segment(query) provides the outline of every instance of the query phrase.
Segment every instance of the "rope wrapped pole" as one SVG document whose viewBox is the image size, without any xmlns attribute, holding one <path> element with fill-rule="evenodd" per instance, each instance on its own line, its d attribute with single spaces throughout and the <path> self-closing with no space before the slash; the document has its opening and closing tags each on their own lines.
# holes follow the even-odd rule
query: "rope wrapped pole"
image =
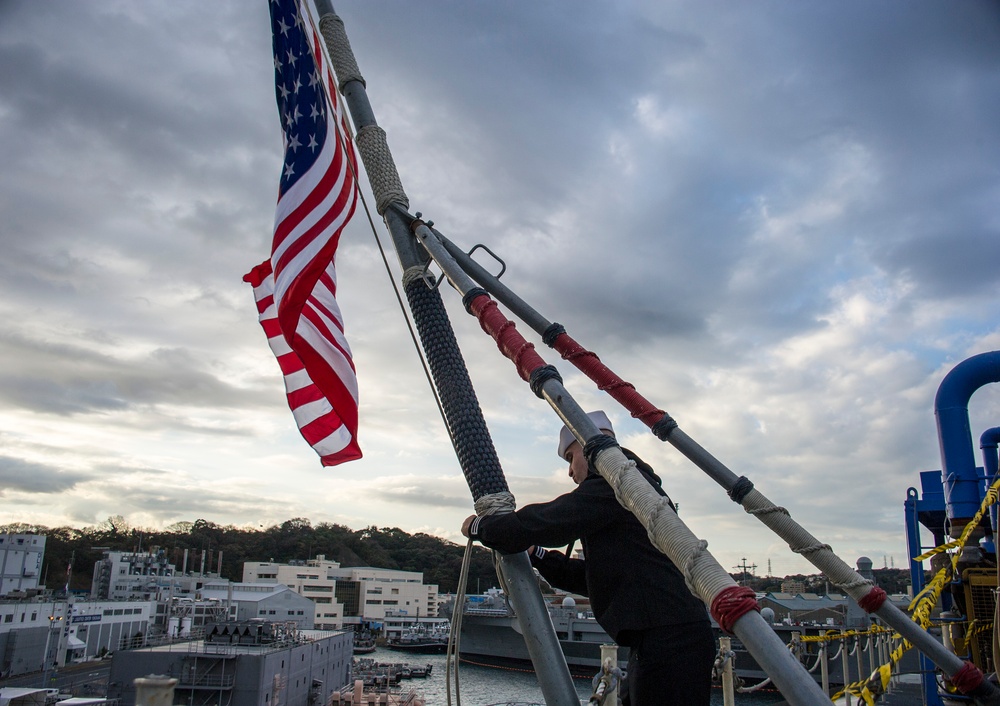
<svg viewBox="0 0 1000 706">
<path fill-rule="evenodd" d="M 483 330 L 493 337 L 502 353 L 513 362 L 520 376 L 529 383 L 537 396 L 546 400 L 584 446 L 584 452 L 597 470 L 611 485 L 619 502 L 637 517 L 646 529 L 652 543 L 682 571 L 691 589 L 709 608 L 723 629 L 735 633 L 793 706 L 820 704 L 825 698 L 815 681 L 789 652 L 775 632 L 760 615 L 751 591 L 749 598 L 707 550 L 707 543 L 697 538 L 670 508 L 669 501 L 654 490 L 613 439 L 602 433 L 565 389 L 557 373 L 516 330 L 515 325 L 499 312 L 496 303 L 465 274 L 427 226 L 418 221 L 413 225 L 416 236 L 462 296 L 466 309 L 478 319 Z M 744 600 L 729 600 L 741 596 Z"/>
<path fill-rule="evenodd" d="M 787 542 L 792 551 L 800 554 L 829 577 L 831 581 L 850 595 L 868 612 L 875 614 L 909 641 L 950 679 L 959 676 L 959 682 L 971 688 L 966 693 L 982 704 L 1000 703 L 1000 690 L 983 676 L 975 666 L 958 658 L 893 604 L 885 600 L 885 592 L 873 585 L 837 556 L 829 545 L 820 542 L 790 517 L 787 510 L 776 505 L 761 494 L 746 477 L 737 475 L 684 432 L 670 415 L 655 406 L 609 368 L 593 353 L 585 349 L 568 335 L 561 325 L 547 320 L 455 245 L 438 234 L 446 251 L 478 283 L 509 307 L 565 359 L 573 364 L 654 432 L 658 438 L 669 443 L 727 491 L 731 498 Z"/>
<path fill-rule="evenodd" d="M 321 30 L 343 94 L 357 131 L 357 144 L 377 202 L 377 209 L 385 221 L 404 272 L 403 283 L 406 296 L 442 407 L 448 429 L 464 474 L 477 506 L 496 497 L 513 502 L 463 358 L 438 290 L 430 287 L 425 274 L 426 254 L 417 245 L 409 228 L 411 219 L 405 212 L 408 202 L 383 131 L 377 124 L 367 96 L 365 82 L 358 68 L 341 20 L 334 12 L 330 0 L 316 0 Z M 579 699 L 526 553 L 518 555 L 502 556 L 499 563 L 511 601 L 515 608 L 546 702 L 554 706 L 578 706 Z"/>
</svg>

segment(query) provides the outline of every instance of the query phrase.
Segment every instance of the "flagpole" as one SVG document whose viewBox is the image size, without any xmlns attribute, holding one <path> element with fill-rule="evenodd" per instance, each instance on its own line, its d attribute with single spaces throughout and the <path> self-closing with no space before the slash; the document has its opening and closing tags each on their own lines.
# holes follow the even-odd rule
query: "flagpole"
<svg viewBox="0 0 1000 706">
<path fill-rule="evenodd" d="M 475 501 L 510 494 L 463 359 L 438 290 L 430 287 L 425 270 L 430 258 L 413 236 L 410 229 L 414 219 L 408 212 L 409 205 L 388 146 L 385 132 L 377 123 L 367 94 L 365 81 L 358 67 L 341 19 L 336 15 L 329 0 L 315 0 L 322 34 L 343 96 L 356 128 L 356 142 L 376 200 L 376 207 L 388 227 L 402 268 L 404 289 L 431 371 L 457 455 Z M 546 702 L 554 706 L 579 706 L 579 699 L 553 626 L 526 553 L 501 555 L 499 564 Z"/>
</svg>

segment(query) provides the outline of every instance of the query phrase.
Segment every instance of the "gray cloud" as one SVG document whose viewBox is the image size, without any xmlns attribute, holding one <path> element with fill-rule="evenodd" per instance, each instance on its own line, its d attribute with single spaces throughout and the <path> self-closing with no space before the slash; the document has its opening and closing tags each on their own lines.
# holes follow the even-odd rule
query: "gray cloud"
<svg viewBox="0 0 1000 706">
<path fill-rule="evenodd" d="M 64 470 L 44 464 L 36 463 L 20 458 L 3 455 L 0 458 L 0 484 L 4 488 L 3 493 L 8 495 L 11 491 L 20 492 L 50 494 L 71 490 L 91 477 L 87 474 Z"/>
<path fill-rule="evenodd" d="M 158 349 L 132 359 L 94 351 L 81 346 L 66 344 L 51 344 L 7 334 L 0 337 L 0 345 L 18 364 L 0 373 L 0 400 L 34 410 L 60 414 L 73 414 L 117 410 L 139 406 L 162 404 L 179 404 L 196 407 L 234 407 L 254 404 L 255 395 L 225 383 L 206 370 L 205 362 L 192 352 L 184 349 Z"/>
<path fill-rule="evenodd" d="M 793 498 L 821 536 L 835 534 L 848 551 L 901 554 L 899 524 L 885 508 L 900 503 L 917 470 L 937 466 L 931 403 L 941 377 L 964 356 L 999 346 L 996 216 L 1000 154 L 1000 12 L 993 4 L 913 2 L 905 11 L 872 3 L 727 5 L 699 2 L 536 4 L 517 9 L 444 0 L 418 4 L 337 2 L 411 203 L 464 248 L 483 241 L 507 261 L 506 283 L 672 414 L 703 444 L 784 503 Z M 208 485 L 248 486 L 289 517 L 325 512 L 288 494 L 288 484 L 363 497 L 350 507 L 359 524 L 457 528 L 470 502 L 361 212 L 346 229 L 338 256 L 340 299 L 360 374 L 363 461 L 322 471 L 294 428 L 242 274 L 267 255 L 281 157 L 265 4 L 182 1 L 163 6 L 116 2 L 50 6 L 8 1 L 0 12 L 0 141 L 5 159 L 0 181 L 0 310 L 7 333 L 0 335 L 0 417 L 8 468 L 86 468 L 100 477 L 148 481 L 121 510 L 106 485 L 69 474 L 50 472 L 34 503 L 26 489 L 19 519 L 59 525 L 58 517 L 99 519 L 121 511 L 150 522 L 192 518 L 240 523 L 255 502 Z M 521 494 L 536 500 L 563 489 L 564 472 L 550 450 L 558 420 L 527 389 L 445 287 L 443 292 L 500 452 Z M 704 529 L 714 551 L 746 556 L 736 518 L 718 510 L 718 493 L 625 416 L 620 424 L 673 484 L 685 518 Z M 610 406 L 605 396 L 538 344 L 585 406 Z M 997 399 L 983 391 L 971 409 L 975 429 L 995 418 Z M 865 490 L 853 505 L 832 502 L 840 483 Z M 163 477 L 191 480 L 200 492 L 164 485 Z M 771 551 L 771 540 L 747 530 L 757 547 Z"/>
</svg>

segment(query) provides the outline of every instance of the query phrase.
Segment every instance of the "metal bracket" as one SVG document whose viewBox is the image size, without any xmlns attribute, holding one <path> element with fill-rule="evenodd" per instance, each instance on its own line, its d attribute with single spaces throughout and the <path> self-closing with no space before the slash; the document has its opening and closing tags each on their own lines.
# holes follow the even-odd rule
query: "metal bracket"
<svg viewBox="0 0 1000 706">
<path fill-rule="evenodd" d="M 495 279 L 499 280 L 505 272 L 507 267 L 505 262 L 485 245 L 483 244 L 476 244 L 467 254 L 471 257 L 476 250 L 481 249 L 485 251 L 496 261 L 501 265 L 501 269 L 499 273 L 495 275 Z"/>
</svg>

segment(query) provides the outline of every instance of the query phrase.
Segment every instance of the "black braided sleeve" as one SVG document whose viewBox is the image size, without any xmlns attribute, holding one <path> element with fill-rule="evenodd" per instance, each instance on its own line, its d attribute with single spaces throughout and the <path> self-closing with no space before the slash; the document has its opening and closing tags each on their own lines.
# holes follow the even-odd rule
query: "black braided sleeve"
<svg viewBox="0 0 1000 706">
<path fill-rule="evenodd" d="M 422 280 L 415 279 L 405 286 L 405 293 L 441 402 L 459 461 L 475 501 L 488 494 L 510 492 L 463 358 L 438 290 L 428 288 Z"/>
</svg>

